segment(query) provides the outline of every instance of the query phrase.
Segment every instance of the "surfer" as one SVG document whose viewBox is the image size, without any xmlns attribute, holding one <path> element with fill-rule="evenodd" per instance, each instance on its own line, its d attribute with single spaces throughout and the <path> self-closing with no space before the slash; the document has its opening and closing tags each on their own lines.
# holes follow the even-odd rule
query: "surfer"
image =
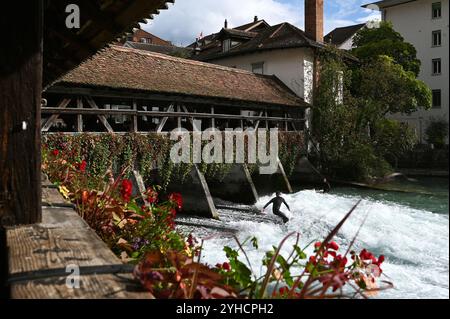
<svg viewBox="0 0 450 319">
<path fill-rule="evenodd" d="M 284 204 L 288 209 L 290 212 L 290 208 L 289 206 L 284 199 L 284 198 L 281 197 L 281 193 L 277 191 L 276 196 L 275 198 L 274 198 L 265 205 L 262 211 L 263 212 L 268 206 L 272 204 L 273 206 L 273 213 L 278 216 L 282 218 L 284 223 L 286 223 L 290 220 L 289 219 L 285 214 L 280 211 L 281 205 Z"/>
<path fill-rule="evenodd" d="M 327 179 L 325 178 L 323 179 L 323 183 L 322 192 L 325 193 L 329 193 L 331 190 L 331 186 Z"/>
</svg>

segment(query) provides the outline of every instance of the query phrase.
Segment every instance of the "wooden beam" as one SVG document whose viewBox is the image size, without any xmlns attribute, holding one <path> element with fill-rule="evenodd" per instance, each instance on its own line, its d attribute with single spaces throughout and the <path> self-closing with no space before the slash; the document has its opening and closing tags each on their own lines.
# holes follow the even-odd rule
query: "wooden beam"
<svg viewBox="0 0 450 319">
<path fill-rule="evenodd" d="M 0 52 L 0 201 L 0 227 L 23 224 L 33 224 L 41 221 L 41 125 L 40 110 L 42 86 L 43 4 L 43 0 L 38 0 L 25 3 L 19 1 L 14 1 L 8 4 L 8 8 L 1 8 L 0 13 L 0 26 L 3 35 L 2 40 L 4 44 Z"/>
<path fill-rule="evenodd" d="M 217 106 L 234 107 L 245 109 L 254 109 L 259 110 L 263 108 L 270 110 L 282 111 L 287 110 L 292 110 L 296 111 L 300 109 L 305 109 L 312 106 L 306 104 L 288 105 L 240 100 L 221 98 L 214 98 L 210 97 L 167 93 L 168 94 L 121 89 L 82 88 L 78 87 L 69 87 L 57 85 L 47 88 L 46 93 L 56 94 L 79 95 L 89 95 L 93 97 L 107 98 L 134 99 L 156 101 L 191 103 L 199 105 L 204 105 L 208 106 L 213 105 Z"/>
<path fill-rule="evenodd" d="M 190 117 L 211 119 L 212 118 L 218 119 L 241 120 L 279 121 L 284 123 L 284 121 L 297 123 L 303 123 L 306 119 L 300 119 L 277 117 L 253 116 L 247 116 L 228 114 L 220 114 L 181 112 L 174 112 L 168 111 L 164 112 L 156 111 L 141 111 L 127 110 L 91 109 L 65 108 L 67 109 L 49 108 L 42 108 L 42 114 L 72 114 L 95 115 L 101 114 L 102 115 L 108 115 L 145 116 L 168 118 L 170 117 L 177 118 Z"/>
<path fill-rule="evenodd" d="M 113 129 L 106 118 L 105 115 L 97 115 L 100 120 L 103 124 L 109 133 L 113 133 L 114 131 Z M 86 97 L 86 99 L 91 108 L 98 110 L 100 109 L 95 102 L 91 97 Z"/>
<path fill-rule="evenodd" d="M 199 127 L 198 129 L 195 123 L 194 117 L 192 116 L 193 117 L 189 117 L 189 119 L 193 128 L 193 131 L 200 131 Z M 187 110 L 186 106 L 182 104 L 181 106 L 183 110 L 186 114 L 187 113 L 193 114 L 191 113 Z"/>
<path fill-rule="evenodd" d="M 59 118 L 59 114 L 52 114 L 42 126 L 41 131 L 43 132 L 47 132 L 58 118 Z M 61 101 L 57 107 L 62 109 L 65 108 L 70 104 L 71 100 L 71 99 L 66 98 Z"/>
<path fill-rule="evenodd" d="M 157 133 L 161 133 L 169 117 L 168 116 L 164 116 L 166 117 L 163 117 L 157 128 Z M 172 112 L 174 109 L 174 104 L 172 104 L 168 107 L 167 112 Z"/>
<path fill-rule="evenodd" d="M 260 122 L 260 120 L 258 119 L 254 128 L 256 130 L 258 130 Z M 265 112 L 260 112 L 259 118 L 260 117 L 262 117 L 264 113 Z"/>
<path fill-rule="evenodd" d="M 136 115 L 133 115 L 132 118 L 132 132 L 138 132 L 138 117 L 136 112 Z M 136 100 L 133 100 L 133 110 L 137 112 L 137 103 Z"/>
<path fill-rule="evenodd" d="M 177 117 L 177 128 L 180 129 L 181 129 L 182 126 L 181 117 Z M 181 113 L 181 110 L 180 105 L 177 105 L 177 112 L 180 113 Z"/>
<path fill-rule="evenodd" d="M 77 128 L 77 132 L 83 132 L 83 120 L 82 115 L 80 112 L 77 116 L 77 120 L 76 122 Z M 81 97 L 78 97 L 77 100 L 77 108 L 79 109 L 83 109 L 83 102 Z"/>
</svg>

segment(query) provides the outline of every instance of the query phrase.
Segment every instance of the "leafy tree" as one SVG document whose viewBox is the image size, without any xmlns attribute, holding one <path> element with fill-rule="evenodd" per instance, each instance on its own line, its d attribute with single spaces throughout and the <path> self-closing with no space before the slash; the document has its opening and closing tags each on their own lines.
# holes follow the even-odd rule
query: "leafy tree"
<svg viewBox="0 0 450 319">
<path fill-rule="evenodd" d="M 442 119 L 436 119 L 438 120 L 433 120 L 429 125 L 426 130 L 427 139 L 427 143 L 435 145 L 438 148 L 442 148 L 445 144 L 446 138 L 448 137 L 449 123 L 446 121 Z"/>
<path fill-rule="evenodd" d="M 393 120 L 386 120 L 385 115 L 390 112 L 412 112 L 420 105 L 431 104 L 431 94 L 426 86 L 422 82 L 417 81 L 413 73 L 406 71 L 391 58 L 384 56 L 379 57 L 356 68 L 348 68 L 341 52 L 331 48 L 322 53 L 320 67 L 320 78 L 314 99 L 313 124 L 313 135 L 318 144 L 318 160 L 326 174 L 340 178 L 358 180 L 369 180 L 385 175 L 393 170 L 387 161 L 399 156 L 413 147 L 416 142 L 414 134 L 410 128 Z M 337 91 L 343 88 L 344 100 L 337 99 L 342 94 Z"/>
<path fill-rule="evenodd" d="M 392 24 L 388 22 L 381 22 L 378 28 L 363 28 L 357 32 L 354 41 L 355 49 L 351 52 L 362 61 L 366 62 L 381 55 L 386 55 L 393 58 L 394 62 L 401 65 L 405 71 L 410 71 L 417 77 L 420 71 L 421 63 L 419 59 L 417 59 L 417 51 L 413 45 L 405 41 L 403 37 L 399 33 L 394 30 Z"/>
<path fill-rule="evenodd" d="M 360 99 L 366 109 L 376 117 L 384 116 L 390 113 L 400 113 L 409 114 L 414 112 L 421 108 L 427 109 L 431 107 L 432 101 L 432 93 L 428 86 L 423 82 L 417 79 L 413 73 L 405 70 L 390 57 L 386 56 L 379 56 L 370 60 L 370 62 L 364 63 L 358 68 L 354 70 L 353 75 L 352 93 Z"/>
</svg>

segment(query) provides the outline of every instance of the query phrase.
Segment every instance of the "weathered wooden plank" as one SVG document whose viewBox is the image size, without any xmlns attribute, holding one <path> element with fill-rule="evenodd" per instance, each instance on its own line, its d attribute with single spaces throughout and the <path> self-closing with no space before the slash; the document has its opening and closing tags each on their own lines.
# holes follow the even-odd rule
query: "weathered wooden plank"
<svg viewBox="0 0 450 319">
<path fill-rule="evenodd" d="M 19 1 L 12 2 L 7 8 L 0 9 L 0 25 L 3 35 L 2 40 L 5 44 L 0 51 L 0 225 L 14 225 L 40 222 L 41 214 L 40 159 L 41 155 L 40 141 L 41 123 L 40 112 L 42 85 L 42 58 L 43 0 L 38 0 L 25 4 Z"/>
<path fill-rule="evenodd" d="M 16 299 L 110 299 L 114 298 L 133 299 L 154 299 L 151 293 L 143 291 L 141 287 L 133 279 L 131 274 L 105 274 L 101 275 L 96 274 L 92 275 L 80 275 L 80 288 L 69 288 L 66 284 L 67 277 L 55 277 L 16 283 L 11 287 L 11 298 Z"/>
<path fill-rule="evenodd" d="M 9 262 L 9 271 L 10 275 L 31 271 L 37 271 L 43 269 L 53 269 L 64 268 L 71 264 L 76 264 L 79 266 L 89 266 L 121 263 L 118 259 L 106 245 L 79 217 L 69 217 L 70 213 L 66 212 L 61 216 L 52 217 L 52 219 L 61 221 L 59 224 L 47 223 L 7 229 L 7 245 L 10 253 Z M 58 215 L 65 210 L 61 208 L 46 210 Z M 69 218 L 63 221 L 63 216 Z M 72 209 L 71 213 L 76 214 Z M 47 211 L 43 209 L 44 214 Z"/>
</svg>

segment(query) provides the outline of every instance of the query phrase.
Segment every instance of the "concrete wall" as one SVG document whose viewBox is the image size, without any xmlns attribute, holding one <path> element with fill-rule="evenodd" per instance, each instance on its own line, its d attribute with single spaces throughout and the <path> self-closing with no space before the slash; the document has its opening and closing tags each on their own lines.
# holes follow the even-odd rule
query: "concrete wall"
<svg viewBox="0 0 450 319">
<path fill-rule="evenodd" d="M 442 17 L 439 19 L 432 19 L 432 3 L 438 2 L 438 0 L 418 0 L 385 9 L 383 16 L 385 20 L 393 23 L 394 29 L 400 33 L 405 39 L 416 47 L 418 57 L 422 62 L 422 66 L 419 78 L 427 84 L 432 89 L 442 89 L 442 94 L 441 98 L 442 102 L 441 108 L 432 109 L 428 111 L 419 111 L 409 116 L 405 115 L 395 115 L 392 117 L 415 127 L 418 137 L 425 143 L 425 131 L 429 123 L 432 118 L 442 118 L 448 121 L 449 113 L 449 0 L 442 0 Z M 442 58 L 442 75 L 432 75 L 432 59 Z M 442 38 L 442 47 L 432 47 L 432 31 L 441 30 Z"/>
<path fill-rule="evenodd" d="M 292 49 L 274 50 L 269 51 L 259 52 L 210 61 L 212 63 L 230 67 L 234 67 L 245 70 L 252 71 L 252 64 L 264 62 L 264 74 L 269 75 L 275 75 L 285 84 L 299 96 L 303 98 L 307 101 L 310 101 L 312 93 L 312 81 L 314 54 L 310 48 L 296 48 Z"/>
</svg>

